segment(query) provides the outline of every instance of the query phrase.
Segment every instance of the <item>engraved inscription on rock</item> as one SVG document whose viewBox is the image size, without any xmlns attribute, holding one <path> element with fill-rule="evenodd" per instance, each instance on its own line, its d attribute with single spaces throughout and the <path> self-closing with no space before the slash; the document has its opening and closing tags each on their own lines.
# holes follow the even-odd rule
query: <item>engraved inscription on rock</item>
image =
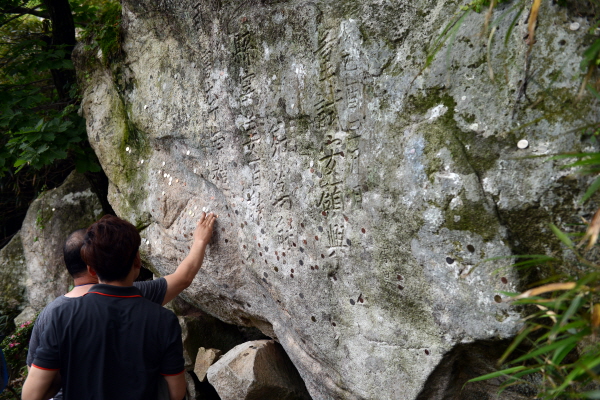
<svg viewBox="0 0 600 400">
<path fill-rule="evenodd" d="M 109 70 L 94 69 L 85 89 L 83 106 L 91 141 L 111 182 L 110 201 L 117 212 L 143 228 L 143 257 L 156 274 L 170 274 L 187 251 L 195 223 L 203 211 L 219 213 L 216 232 L 200 273 L 182 297 L 226 322 L 257 327 L 281 343 L 315 399 L 415 399 L 444 355 L 458 344 L 511 337 L 518 329 L 518 313 L 493 299 L 502 291 L 516 290 L 518 276 L 507 268 L 501 281 L 493 272 L 510 261 L 482 261 L 511 254 L 507 229 L 498 216 L 525 202 L 539 203 L 544 189 L 566 172 L 532 159 L 520 160 L 516 145 L 505 136 L 494 137 L 498 160 L 485 160 L 484 167 L 476 162 L 486 157 L 490 133 L 478 134 L 468 126 L 496 126 L 499 133 L 515 127 L 502 116 L 514 96 L 507 87 L 482 85 L 487 70 L 468 67 L 481 57 L 467 43 L 480 32 L 458 30 L 456 45 L 461 58 L 452 59 L 452 75 L 441 60 L 418 77 L 425 46 L 454 12 L 451 4 L 420 1 L 389 7 L 378 2 L 297 1 L 243 2 L 158 1 L 123 1 L 125 69 L 132 85 L 117 85 Z M 531 127 L 529 149 L 536 138 L 561 137 L 549 128 Z M 535 184 L 509 178 L 526 167 L 535 172 Z M 548 144 L 554 152 L 571 151 L 573 143 L 561 138 Z M 511 66 L 509 88 L 517 84 L 521 67 Z M 578 72 L 574 61 L 563 67 L 567 78 Z M 480 97 L 476 104 L 460 99 Z M 139 136 L 126 135 L 125 125 Z M 569 77 L 556 85 L 570 85 Z M 542 25 L 535 37 L 546 34 Z M 526 48 L 514 50 L 524 56 Z"/>
</svg>

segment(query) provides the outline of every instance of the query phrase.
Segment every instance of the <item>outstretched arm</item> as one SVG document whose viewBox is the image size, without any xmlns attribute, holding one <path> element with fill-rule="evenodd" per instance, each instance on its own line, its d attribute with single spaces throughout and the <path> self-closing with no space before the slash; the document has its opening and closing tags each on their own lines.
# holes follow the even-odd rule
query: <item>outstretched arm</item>
<svg viewBox="0 0 600 400">
<path fill-rule="evenodd" d="M 163 301 L 163 305 L 170 301 L 185 289 L 190 286 L 194 278 L 202 265 L 205 253 L 206 247 L 210 241 L 212 236 L 214 224 L 218 216 L 213 213 L 207 214 L 203 212 L 198 223 L 193 235 L 193 243 L 188 255 L 181 263 L 173 274 L 165 276 L 167 283 L 167 290 Z"/>
</svg>

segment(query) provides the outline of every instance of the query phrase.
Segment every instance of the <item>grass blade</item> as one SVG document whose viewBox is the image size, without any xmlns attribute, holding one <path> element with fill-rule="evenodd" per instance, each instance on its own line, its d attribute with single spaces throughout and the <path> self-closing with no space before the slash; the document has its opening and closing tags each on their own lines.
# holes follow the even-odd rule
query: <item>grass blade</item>
<svg viewBox="0 0 600 400">
<path fill-rule="evenodd" d="M 531 352 L 522 356 L 511 362 L 512 363 L 518 363 L 544 354 L 561 347 L 571 345 L 569 344 L 575 343 L 585 336 L 587 334 L 586 330 L 581 332 L 559 341 L 550 344 L 534 350 Z"/>
<path fill-rule="evenodd" d="M 588 399 L 600 399 L 600 390 L 592 390 L 594 391 L 590 391 L 583 393 L 582 392 L 582 397 Z"/>
<path fill-rule="evenodd" d="M 600 177 L 599 177 L 594 180 L 594 181 L 589 187 L 586 191 L 580 202 L 581 203 L 583 203 L 589 199 L 600 187 Z"/>
<path fill-rule="evenodd" d="M 511 300 L 516 300 L 538 296 L 538 295 L 550 292 L 575 289 L 573 288 L 577 287 L 575 282 L 568 282 L 564 283 L 553 283 L 531 289 L 524 292 L 517 296 L 512 298 Z"/>
<path fill-rule="evenodd" d="M 576 379 L 581 375 L 586 373 L 595 367 L 600 364 L 600 357 L 593 357 L 595 358 L 590 358 L 588 362 L 582 363 L 585 365 L 580 365 L 573 369 L 574 370 L 565 377 L 563 382 L 556 390 L 556 392 L 560 393 Z"/>
<path fill-rule="evenodd" d="M 550 227 L 554 233 L 569 249 L 574 250 L 574 246 L 571 240 L 568 236 L 568 235 L 563 232 L 557 227 L 553 224 L 550 224 Z"/>
<path fill-rule="evenodd" d="M 508 41 L 513 30 L 525 7 L 521 6 L 519 10 L 513 19 L 509 27 L 505 36 L 504 45 L 504 47 L 506 47 L 508 43 Z"/>
<path fill-rule="evenodd" d="M 510 345 L 505 351 L 499 360 L 497 364 L 503 364 L 508 357 L 520 344 L 530 333 L 534 330 L 532 326 L 527 326 L 517 335 Z"/>
<path fill-rule="evenodd" d="M 588 84 L 587 87 L 588 90 L 599 100 L 600 100 L 600 93 L 597 91 L 595 89 L 592 85 Z"/>
<path fill-rule="evenodd" d="M 493 373 L 488 374 L 474 378 L 466 382 L 477 382 L 479 381 L 491 379 L 503 376 L 506 376 L 511 374 L 525 369 L 527 367 L 523 366 L 519 366 L 515 367 L 509 368 L 503 370 L 497 371 Z"/>
</svg>

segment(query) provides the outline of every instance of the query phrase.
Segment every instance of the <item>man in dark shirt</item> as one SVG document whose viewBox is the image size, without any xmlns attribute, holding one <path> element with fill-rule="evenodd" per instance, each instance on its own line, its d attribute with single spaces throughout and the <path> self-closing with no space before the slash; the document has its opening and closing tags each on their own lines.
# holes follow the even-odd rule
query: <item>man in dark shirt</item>
<svg viewBox="0 0 600 400">
<path fill-rule="evenodd" d="M 49 318 L 53 309 L 60 307 L 64 304 L 77 298 L 85 294 L 93 285 L 98 283 L 97 276 L 93 276 L 88 272 L 87 267 L 80 256 L 80 251 L 83 244 L 83 240 L 86 230 L 82 228 L 72 233 L 67 239 L 63 248 L 63 254 L 66 266 L 69 273 L 73 278 L 74 284 L 74 288 L 66 294 L 58 297 L 46 306 L 38 316 L 35 323 L 30 340 L 27 357 L 27 366 L 30 367 L 36 354 L 37 348 L 39 345 L 39 337 L 49 322 Z M 133 282 L 140 291 L 143 297 L 155 303 L 163 305 L 171 299 L 166 297 L 168 284 L 166 278 L 161 278 L 150 281 Z M 56 400 L 63 397 L 55 396 Z M 176 295 L 179 293 L 172 293 Z"/>
<path fill-rule="evenodd" d="M 141 291 L 143 297 L 161 305 L 168 303 L 190 285 L 202 265 L 205 250 L 211 238 L 215 215 L 202 213 L 193 236 L 194 242 L 189 254 L 181 263 L 173 274 L 150 281 L 134 282 L 135 286 Z M 66 267 L 69 273 L 73 278 L 75 287 L 68 293 L 55 299 L 42 310 L 35 322 L 29 344 L 27 359 L 27 366 L 31 367 L 39 342 L 39 337 L 49 321 L 48 319 L 53 309 L 59 307 L 63 304 L 83 295 L 94 285 L 98 283 L 98 277 L 88 271 L 86 264 L 81 258 L 80 252 L 85 234 L 87 229 L 81 229 L 72 233 L 67 239 L 63 247 L 63 254 Z M 141 259 L 137 256 L 135 262 L 139 263 Z M 213 220 L 212 225 L 207 223 Z"/>
<path fill-rule="evenodd" d="M 81 254 L 90 271 L 97 274 L 100 284 L 94 285 L 86 295 L 65 303 L 51 311 L 50 321 L 43 333 L 28 377 L 23 388 L 23 400 L 36 400 L 50 397 L 57 389 L 52 386 L 60 370 L 66 400 L 77 399 L 145 400 L 156 398 L 158 374 L 162 374 L 167 382 L 171 399 L 180 400 L 185 394 L 185 382 L 180 328 L 177 319 L 173 313 L 143 298 L 139 290 L 132 285 L 139 272 L 140 265 L 134 261 L 138 255 L 140 238 L 134 226 L 113 216 L 106 216 L 88 229 Z M 208 227 L 212 233 L 215 218 L 212 214 L 207 217 L 203 215 L 199 223 Z"/>
</svg>

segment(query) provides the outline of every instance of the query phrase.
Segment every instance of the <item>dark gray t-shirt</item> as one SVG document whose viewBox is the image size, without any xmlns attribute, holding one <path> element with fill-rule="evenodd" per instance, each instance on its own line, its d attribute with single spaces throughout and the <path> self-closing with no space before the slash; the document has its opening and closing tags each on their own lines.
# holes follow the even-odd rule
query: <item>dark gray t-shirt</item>
<svg viewBox="0 0 600 400">
<path fill-rule="evenodd" d="M 34 326 L 30 340 L 26 363 L 30 368 L 35 358 L 37 348 L 39 345 L 40 336 L 49 322 L 49 316 L 52 315 L 52 310 L 59 307 L 63 304 L 77 298 L 63 296 L 59 296 L 44 308 L 36 320 Z M 150 281 L 146 281 L 134 282 L 134 286 L 138 288 L 141 292 L 143 297 L 157 304 L 162 305 L 167 289 L 167 283 L 165 278 L 161 278 Z"/>
</svg>

